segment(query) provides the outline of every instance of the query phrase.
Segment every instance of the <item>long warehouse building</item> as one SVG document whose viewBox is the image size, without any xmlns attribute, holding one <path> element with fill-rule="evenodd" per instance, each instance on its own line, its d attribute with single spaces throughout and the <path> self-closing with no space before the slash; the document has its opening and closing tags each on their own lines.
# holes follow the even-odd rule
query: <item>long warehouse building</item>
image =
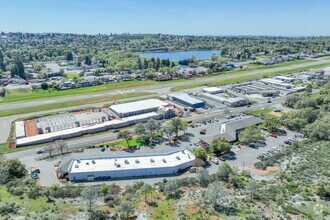
<svg viewBox="0 0 330 220">
<path fill-rule="evenodd" d="M 148 100 L 144 100 L 133 102 L 120 104 L 116 105 L 113 105 L 109 108 L 113 111 L 121 118 L 148 113 L 157 111 L 159 108 L 168 106 L 169 104 L 165 102 L 158 99 L 146 99 Z"/>
<path fill-rule="evenodd" d="M 186 149 L 163 154 L 143 155 L 127 156 L 113 157 L 99 158 L 77 159 L 72 159 L 58 168 L 57 173 L 58 177 L 62 177 L 67 176 L 70 181 L 76 182 L 112 179 L 128 178 L 173 175 L 178 173 L 192 166 L 195 159 L 195 155 Z"/>
<path fill-rule="evenodd" d="M 20 138 L 16 136 L 16 146 L 25 146 L 35 144 L 41 144 L 58 140 L 62 139 L 66 139 L 80 136 L 86 134 L 91 134 L 108 130 L 120 128 L 148 121 L 151 118 L 160 119 L 164 117 L 164 113 L 151 112 L 145 114 L 133 116 L 121 119 L 117 119 L 98 124 L 93 125 L 89 126 L 85 126 L 72 128 L 49 133 L 41 134 L 35 136 L 25 137 Z M 21 126 L 18 126 L 15 132 L 21 134 L 22 130 Z"/>
</svg>

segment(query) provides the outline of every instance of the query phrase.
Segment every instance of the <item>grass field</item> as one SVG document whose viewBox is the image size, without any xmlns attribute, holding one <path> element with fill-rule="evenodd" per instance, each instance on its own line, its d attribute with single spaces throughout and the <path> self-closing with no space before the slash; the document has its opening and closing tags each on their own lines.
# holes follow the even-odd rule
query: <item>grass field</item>
<svg viewBox="0 0 330 220">
<path fill-rule="evenodd" d="M 246 73 L 253 72 L 256 70 L 242 70 L 238 72 L 238 71 L 235 72 L 231 71 L 224 74 L 222 75 L 230 75 L 233 77 L 229 79 L 227 79 L 213 80 L 215 81 L 208 83 L 194 83 L 187 85 L 177 86 L 172 88 L 171 91 L 177 91 L 194 88 L 206 85 L 209 86 L 215 86 L 226 85 L 234 83 L 238 83 L 251 80 L 254 80 L 258 78 L 264 78 L 278 75 L 287 74 L 293 72 L 304 71 L 302 70 L 311 69 L 325 67 L 330 65 L 330 61 L 329 63 L 325 63 L 312 65 L 305 67 L 294 68 L 289 70 L 282 70 L 278 71 L 274 70 L 274 72 L 262 73 L 257 73 L 253 75 L 247 76 L 241 76 L 241 74 Z"/>
<path fill-rule="evenodd" d="M 136 146 L 144 146 L 148 144 L 143 141 L 139 139 L 134 138 L 131 140 L 129 140 L 129 146 L 133 147 Z M 123 146 L 127 147 L 127 142 L 124 140 L 119 140 L 121 141 L 116 141 L 108 143 L 106 143 L 106 145 L 113 146 L 120 145 L 118 146 Z"/>
<path fill-rule="evenodd" d="M 264 116 L 269 115 L 271 115 L 269 114 L 273 111 L 270 109 L 261 109 L 259 110 L 255 110 L 249 113 L 250 114 L 257 117 L 260 117 L 264 115 Z"/>
<path fill-rule="evenodd" d="M 51 110 L 55 109 L 72 107 L 82 105 L 91 104 L 99 102 L 113 101 L 123 99 L 151 95 L 156 93 L 144 92 L 140 92 L 138 93 L 131 93 L 121 94 L 110 96 L 92 98 L 74 101 L 64 102 L 55 103 L 29 107 L 6 110 L 4 110 L 0 111 L 0 117 L 15 115 L 20 114 L 31 113 L 41 111 Z"/>
<path fill-rule="evenodd" d="M 119 89 L 125 89 L 134 88 L 140 86 L 146 86 L 159 84 L 159 82 L 151 81 L 127 81 L 125 82 L 121 82 L 108 84 L 104 84 L 95 86 L 85 87 L 75 89 L 61 90 L 49 89 L 51 90 L 38 90 L 30 92 L 25 92 L 21 94 L 16 92 L 13 94 L 8 94 L 0 103 L 14 102 L 19 101 L 31 100 L 40 99 L 46 99 L 74 95 L 91 94 L 101 92 L 109 91 Z"/>
</svg>

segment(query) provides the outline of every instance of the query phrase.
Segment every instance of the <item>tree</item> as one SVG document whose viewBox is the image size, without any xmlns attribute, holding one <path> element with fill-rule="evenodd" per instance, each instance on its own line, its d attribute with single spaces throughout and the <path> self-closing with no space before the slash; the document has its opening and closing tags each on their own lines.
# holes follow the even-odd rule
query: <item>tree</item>
<svg viewBox="0 0 330 220">
<path fill-rule="evenodd" d="M 151 185 L 146 183 L 141 187 L 141 191 L 144 196 L 144 200 L 146 204 L 147 202 L 147 195 L 151 192 L 152 192 L 153 189 Z"/>
<path fill-rule="evenodd" d="M 0 184 L 6 183 L 10 180 L 17 178 L 21 178 L 25 176 L 27 173 L 27 172 L 24 165 L 17 159 L 6 159 L 2 156 L 0 154 Z"/>
<path fill-rule="evenodd" d="M 208 170 L 207 170 L 203 168 L 199 168 L 197 172 L 197 179 L 201 186 L 203 187 L 207 187 L 209 183 L 209 175 Z"/>
<path fill-rule="evenodd" d="M 92 209 L 95 203 L 99 196 L 99 188 L 94 186 L 86 186 L 82 192 L 81 191 L 81 196 L 85 201 L 88 207 L 88 211 L 91 212 L 93 212 L 93 209 Z"/>
<path fill-rule="evenodd" d="M 123 139 L 127 142 L 127 146 L 130 147 L 129 144 L 129 140 L 132 140 L 133 137 L 131 131 L 129 130 L 122 130 L 121 132 L 120 130 L 117 136 L 117 139 Z"/>
<path fill-rule="evenodd" d="M 145 127 L 150 136 L 150 137 L 154 137 L 154 134 L 159 130 L 160 130 L 161 127 L 159 122 L 156 120 L 152 118 L 150 119 L 149 119 L 145 125 Z"/>
<path fill-rule="evenodd" d="M 216 174 L 219 179 L 222 180 L 228 180 L 229 177 L 233 172 L 232 168 L 226 163 L 222 163 L 218 168 L 218 170 Z"/>
<path fill-rule="evenodd" d="M 5 71 L 6 71 L 6 68 L 4 62 L 4 58 L 2 53 L 0 50 L 0 70 Z"/>
<path fill-rule="evenodd" d="M 305 91 L 310 94 L 312 93 L 312 85 L 310 84 L 309 83 L 306 87 Z"/>
<path fill-rule="evenodd" d="M 45 82 L 41 84 L 41 89 L 45 90 L 49 90 L 47 89 L 49 88 L 47 82 L 46 84 Z"/>
<path fill-rule="evenodd" d="M 262 137 L 261 135 L 261 131 L 258 127 L 254 126 L 247 126 L 243 131 L 239 133 L 238 138 L 241 143 L 243 143 L 247 144 L 253 142 L 255 142 Z"/>
<path fill-rule="evenodd" d="M 221 137 L 216 137 L 212 139 L 211 144 L 212 151 L 216 154 L 221 154 L 226 153 L 230 151 L 230 145 L 229 143 L 225 138 Z"/>
<path fill-rule="evenodd" d="M 25 70 L 24 71 L 24 66 L 21 60 L 17 57 L 14 62 L 14 64 L 11 69 L 11 75 L 12 77 L 17 76 L 22 77 L 20 78 L 26 79 Z"/>
<path fill-rule="evenodd" d="M 254 179 L 250 179 L 247 186 L 247 190 L 250 192 L 252 198 L 254 198 L 254 194 L 260 187 L 259 183 L 255 180 Z"/>
<path fill-rule="evenodd" d="M 57 147 L 61 152 L 62 155 L 64 155 L 64 153 L 67 153 L 69 148 L 67 143 L 63 141 L 57 141 L 56 143 Z"/>
<path fill-rule="evenodd" d="M 330 139 L 330 117 L 329 115 L 327 116 L 321 117 L 311 124 L 308 124 L 305 128 L 304 130 L 308 137 L 314 140 L 322 140 L 329 141 Z"/>
<path fill-rule="evenodd" d="M 183 125 L 182 127 L 183 123 L 183 119 L 182 121 L 180 118 L 173 118 L 169 123 L 169 124 L 172 128 L 176 138 L 178 137 L 178 134 L 181 129 L 182 131 Z"/>
<path fill-rule="evenodd" d="M 222 204 L 222 200 L 226 197 L 227 197 L 227 193 L 225 192 L 223 184 L 220 182 L 215 182 L 208 186 L 206 193 L 206 196 L 209 202 L 215 210 L 219 210 L 219 206 L 223 205 Z"/>
<path fill-rule="evenodd" d="M 66 55 L 66 60 L 68 61 L 72 61 L 73 59 L 73 53 L 72 52 L 68 52 Z"/>
<path fill-rule="evenodd" d="M 173 128 L 172 126 L 167 124 L 167 125 L 165 124 L 162 128 L 161 130 L 163 134 L 165 134 L 167 138 L 169 143 L 170 143 L 171 138 L 173 134 L 174 133 Z"/>
<path fill-rule="evenodd" d="M 204 148 L 198 147 L 200 148 L 195 148 L 194 151 L 195 156 L 198 158 L 204 160 L 202 161 L 206 161 L 207 157 L 207 152 Z"/>
<path fill-rule="evenodd" d="M 179 183 L 178 185 L 177 180 L 171 180 L 169 181 L 165 184 L 164 189 L 165 195 L 166 193 L 168 197 L 173 197 L 173 198 L 177 196 L 179 192 Z"/>
<path fill-rule="evenodd" d="M 263 123 L 263 127 L 267 129 L 268 131 L 272 132 L 276 132 L 281 126 L 281 121 L 278 117 L 269 115 L 267 115 Z"/>
<path fill-rule="evenodd" d="M 53 143 L 49 143 L 44 149 L 44 153 L 48 153 L 49 155 L 49 157 L 53 157 L 54 156 L 53 153 L 57 150 L 57 146 Z"/>
<path fill-rule="evenodd" d="M 126 219 L 128 219 L 131 212 L 132 213 L 135 209 L 135 208 L 134 204 L 130 201 L 123 201 L 119 207 L 120 212 L 125 213 Z"/>
<path fill-rule="evenodd" d="M 134 133 L 140 137 L 142 140 L 147 134 L 146 126 L 144 124 L 140 123 L 138 123 L 135 128 L 134 131 Z"/>
</svg>

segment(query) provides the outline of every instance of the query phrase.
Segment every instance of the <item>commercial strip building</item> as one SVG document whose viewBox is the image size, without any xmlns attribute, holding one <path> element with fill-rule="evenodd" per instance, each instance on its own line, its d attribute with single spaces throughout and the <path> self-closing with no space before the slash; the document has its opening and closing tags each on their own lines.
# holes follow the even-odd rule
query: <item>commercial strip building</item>
<svg viewBox="0 0 330 220">
<path fill-rule="evenodd" d="M 60 166 L 57 171 L 58 178 L 61 178 L 68 176 L 69 181 L 91 181 L 98 180 L 128 178 L 157 176 L 170 175 L 174 175 L 192 166 L 196 155 L 185 149 L 163 154 L 141 155 L 113 157 L 99 158 L 77 159 L 72 159 Z"/>
<path fill-rule="evenodd" d="M 227 98 L 220 96 L 206 93 L 202 93 L 201 96 L 207 99 L 209 99 L 218 103 L 220 103 L 226 105 L 230 107 L 235 107 L 244 106 L 249 104 L 248 100 L 244 99 L 246 98 L 239 97 L 231 98 Z"/>
<path fill-rule="evenodd" d="M 199 108 L 204 107 L 206 102 L 195 98 L 185 93 L 172 93 L 174 94 L 169 94 L 168 96 L 171 100 L 179 103 L 189 107 L 195 108 Z"/>
<path fill-rule="evenodd" d="M 283 76 L 275 76 L 274 79 L 287 83 L 291 83 L 295 81 L 295 79 L 291 77 Z"/>
<path fill-rule="evenodd" d="M 109 108 L 113 111 L 121 118 L 133 116 L 157 111 L 160 107 L 165 107 L 169 105 L 169 104 L 165 102 L 158 99 L 146 99 L 148 100 L 144 100 L 133 102 L 115 105 L 113 105 Z"/>
</svg>

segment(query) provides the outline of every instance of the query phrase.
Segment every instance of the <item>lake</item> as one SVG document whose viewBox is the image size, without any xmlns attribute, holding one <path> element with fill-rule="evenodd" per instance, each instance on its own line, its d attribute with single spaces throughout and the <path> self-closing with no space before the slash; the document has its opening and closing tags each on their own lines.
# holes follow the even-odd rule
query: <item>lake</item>
<svg viewBox="0 0 330 220">
<path fill-rule="evenodd" d="M 212 56 L 213 53 L 216 53 L 216 55 L 220 55 L 220 51 L 218 50 L 193 50 L 189 51 L 171 52 L 153 52 L 139 53 L 140 57 L 153 58 L 168 59 L 172 61 L 177 61 L 182 60 L 195 56 L 196 58 L 201 60 L 208 59 Z"/>
</svg>

